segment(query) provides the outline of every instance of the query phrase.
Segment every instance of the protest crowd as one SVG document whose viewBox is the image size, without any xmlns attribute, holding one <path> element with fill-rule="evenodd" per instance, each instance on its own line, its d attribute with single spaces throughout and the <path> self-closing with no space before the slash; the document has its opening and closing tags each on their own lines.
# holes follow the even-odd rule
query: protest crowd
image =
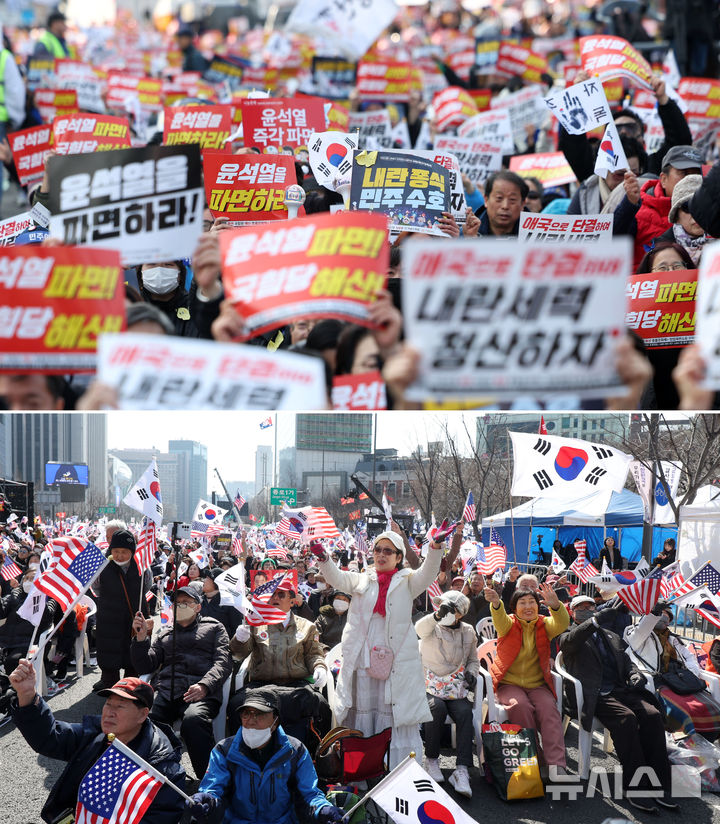
<svg viewBox="0 0 720 824">
<path fill-rule="evenodd" d="M 49 523 L 10 515 L 3 527 L 0 573 L 1 724 L 13 723 L 35 752 L 67 763 L 40 813 L 46 824 L 103 815 L 110 821 L 338 822 L 360 800 L 397 815 L 396 790 L 417 784 L 459 822 L 473 822 L 444 787 L 463 800 L 489 791 L 475 769 L 476 757 L 503 800 L 537 798 L 566 781 L 588 779 L 593 726 L 606 730 L 621 770 L 621 798 L 639 814 L 680 809 L 672 764 L 692 765 L 699 789 L 720 793 L 716 769 L 720 763 L 720 638 L 720 572 L 709 562 L 685 577 L 679 570 L 674 539 L 655 558 L 631 566 L 611 537 L 592 560 L 582 538 L 520 568 L 495 529 L 483 546 L 471 494 L 459 519 L 415 523 L 416 532 L 403 531 L 384 496 L 385 523 L 369 534 L 367 521 L 341 531 L 323 507 L 283 508 L 278 522 L 239 526 L 239 494 L 231 512 L 200 500 L 187 538 L 179 538 L 162 525 L 162 505 L 153 462 L 124 498 L 142 520 L 83 520 L 75 516 Z M 51 704 L 87 657 L 99 676 L 92 690 L 106 700 L 101 714 L 73 724 L 54 717 Z M 679 602 L 709 621 L 705 643 L 684 641 L 671 627 Z M 566 762 L 566 721 L 576 724 L 581 741 L 576 777 Z M 608 483 L 624 483 L 628 455 L 607 449 Z M 441 751 L 456 762 L 449 776 L 440 768 Z M 188 774 L 179 760 L 184 749 L 193 768 Z"/>
<path fill-rule="evenodd" d="M 246 16 L 219 23 L 158 18 L 142 24 L 121 12 L 114 24 L 81 29 L 53 10 L 42 29 L 5 25 L 0 63 L 0 152 L 6 178 L 16 184 L 4 192 L 0 225 L 2 310 L 0 397 L 8 410 L 135 409 L 413 409 L 435 404 L 516 408 L 712 409 L 717 405 L 714 239 L 720 231 L 717 113 L 717 9 L 701 0 L 689 12 L 668 4 L 665 17 L 644 6 L 608 10 L 541 6 L 531 18 L 515 7 L 468 9 L 451 1 L 399 7 L 391 0 L 353 3 L 343 12 L 315 0 L 300 0 L 283 26 L 262 28 Z"/>
</svg>

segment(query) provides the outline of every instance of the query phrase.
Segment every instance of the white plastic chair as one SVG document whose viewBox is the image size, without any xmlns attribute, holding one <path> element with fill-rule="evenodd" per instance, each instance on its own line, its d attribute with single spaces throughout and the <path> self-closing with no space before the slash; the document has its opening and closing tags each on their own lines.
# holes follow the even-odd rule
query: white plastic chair
<svg viewBox="0 0 720 824">
<path fill-rule="evenodd" d="M 90 661 L 89 645 L 87 638 L 87 629 L 89 618 L 97 612 L 97 605 L 89 596 L 85 595 L 80 598 L 79 604 L 89 607 L 84 626 L 75 641 L 75 656 L 76 676 L 81 679 L 84 674 L 84 663 L 89 665 Z"/>
<path fill-rule="evenodd" d="M 476 632 L 481 643 L 484 641 L 495 639 L 498 637 L 491 617 L 487 616 L 476 623 Z"/>
<path fill-rule="evenodd" d="M 326 653 L 325 657 L 325 661 L 328 673 L 326 689 L 327 691 L 327 698 L 332 714 L 331 729 L 338 725 L 335 714 L 335 680 L 333 675 L 332 668 L 339 659 L 342 666 L 341 644 L 337 644 Z"/>
<path fill-rule="evenodd" d="M 224 681 L 222 692 L 222 701 L 220 709 L 217 715 L 213 720 L 213 732 L 216 744 L 226 737 L 226 730 L 227 712 L 228 704 L 231 692 L 232 682 L 232 674 Z"/>
<path fill-rule="evenodd" d="M 36 674 L 36 692 L 40 695 L 44 697 L 48 695 L 47 682 L 44 665 L 44 661 L 45 649 L 43 648 L 42 652 L 33 662 Z M 44 642 L 54 628 L 51 626 L 39 635 L 32 649 L 36 649 L 41 646 L 44 646 Z"/>
</svg>

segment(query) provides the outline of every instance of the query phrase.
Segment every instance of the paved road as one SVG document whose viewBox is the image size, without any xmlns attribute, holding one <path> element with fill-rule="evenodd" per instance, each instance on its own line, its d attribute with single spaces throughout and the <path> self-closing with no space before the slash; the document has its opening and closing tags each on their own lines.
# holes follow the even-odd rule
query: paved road
<svg viewBox="0 0 720 824">
<path fill-rule="evenodd" d="M 626 819 L 633 822 L 651 820 L 659 822 L 680 821 L 680 815 L 664 812 L 639 819 L 630 814 L 630 809 L 623 803 L 597 797 L 574 800 L 553 801 L 548 798 L 524 802 L 505 803 L 498 798 L 493 788 L 485 782 L 479 770 L 474 768 L 471 777 L 474 793 L 472 800 L 456 796 L 461 805 L 474 820 L 480 824 L 490 821 L 495 824 L 600 824 L 607 819 Z M 0 823 L 5 824 L 41 824 L 40 811 L 51 786 L 60 775 L 62 764 L 37 755 L 30 750 L 11 722 L 0 729 Z M 103 702 L 90 691 L 98 676 L 96 670 L 88 670 L 83 678 L 73 682 L 69 689 L 48 701 L 58 719 L 72 722 L 81 720 L 83 715 L 99 713 Z M 700 824 L 720 824 L 720 799 L 706 793 L 702 799 L 687 799 L 682 801 L 682 820 Z M 593 761 L 595 765 L 607 765 L 609 770 L 618 763 L 613 756 L 604 754 L 595 746 Z M 576 767 L 576 737 L 571 727 L 567 736 L 570 770 Z M 453 763 L 451 758 L 443 757 L 441 761 L 447 776 Z M 193 772 L 185 754 L 184 761 L 188 774 Z"/>
</svg>

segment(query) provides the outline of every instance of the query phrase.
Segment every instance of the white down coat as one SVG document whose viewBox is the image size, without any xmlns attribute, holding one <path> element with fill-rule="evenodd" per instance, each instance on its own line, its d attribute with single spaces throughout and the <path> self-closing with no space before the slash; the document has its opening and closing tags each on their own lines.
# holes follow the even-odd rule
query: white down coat
<svg viewBox="0 0 720 824">
<path fill-rule="evenodd" d="M 432 721 L 426 697 L 424 670 L 419 650 L 418 639 L 411 621 L 413 600 L 424 591 L 438 577 L 443 551 L 430 549 L 421 567 L 417 570 L 401 569 L 392 578 L 387 592 L 385 630 L 385 644 L 393 650 L 394 658 L 391 674 L 385 683 L 385 701 L 392 706 L 394 727 Z M 363 573 L 342 571 L 329 559 L 318 565 L 328 584 L 339 590 L 353 595 L 341 643 L 342 661 L 335 693 L 335 713 L 338 724 L 342 724 L 353 702 L 352 690 L 353 678 L 363 648 L 379 589 L 375 569 Z"/>
</svg>

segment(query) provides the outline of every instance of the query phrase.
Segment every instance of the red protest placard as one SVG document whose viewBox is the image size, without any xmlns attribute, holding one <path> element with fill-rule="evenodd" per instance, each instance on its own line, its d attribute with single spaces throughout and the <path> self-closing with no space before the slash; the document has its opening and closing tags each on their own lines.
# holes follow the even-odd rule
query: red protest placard
<svg viewBox="0 0 720 824">
<path fill-rule="evenodd" d="M 639 51 L 626 40 L 620 37 L 600 35 L 580 37 L 580 58 L 583 69 L 592 75 L 598 76 L 603 83 L 607 79 L 619 77 L 626 77 L 642 87 L 651 88 L 649 81 L 652 74 L 651 67 Z"/>
<path fill-rule="evenodd" d="M 698 270 L 677 270 L 666 272 L 658 272 L 630 275 L 626 288 L 627 301 L 626 326 L 636 332 L 644 341 L 646 346 L 654 348 L 666 348 L 685 345 L 693 342 L 695 334 L 695 306 Z"/>
<path fill-rule="evenodd" d="M 187 105 L 189 106 L 165 107 L 163 145 L 193 144 L 197 143 L 205 150 L 211 149 L 222 150 L 231 131 L 232 114 L 230 105 L 213 105 L 205 106 Z"/>
<path fill-rule="evenodd" d="M 151 111 L 161 111 L 163 104 L 162 80 L 149 77 L 135 76 L 120 72 L 111 72 L 108 76 L 108 86 L 106 98 L 106 103 L 108 108 L 124 110 L 129 101 L 133 99 L 137 100 L 141 108 Z"/>
<path fill-rule="evenodd" d="M 489 110 L 491 105 L 492 91 L 491 89 L 469 89 L 468 93 L 472 99 L 476 107 L 479 112 Z"/>
<path fill-rule="evenodd" d="M 33 246 L 3 248 L 0 253 L 0 335 L 3 339 L 0 349 L 0 371 L 40 371 L 52 373 L 89 372 L 95 369 L 97 338 L 101 333 L 123 331 L 125 324 L 124 288 L 119 252 L 79 247 L 44 248 Z"/>
<path fill-rule="evenodd" d="M 44 171 L 44 160 L 46 152 L 50 149 L 50 140 L 51 128 L 48 124 L 12 133 L 8 137 L 13 158 L 20 182 L 24 186 L 42 179 Z"/>
<path fill-rule="evenodd" d="M 682 78 L 678 87 L 678 93 L 687 104 L 688 110 L 686 114 L 687 118 L 710 119 L 715 120 L 720 118 L 720 81 L 715 79 L 695 78 Z"/>
<path fill-rule="evenodd" d="M 419 69 L 410 63 L 389 60 L 375 61 L 364 59 L 358 63 L 356 79 L 356 87 L 358 95 L 362 98 L 385 101 L 407 101 L 412 90 L 422 90 L 422 75 Z"/>
<path fill-rule="evenodd" d="M 238 155 L 213 153 L 204 156 L 204 181 L 207 202 L 214 217 L 226 217 L 231 220 L 256 221 L 287 219 L 288 213 L 284 201 L 286 187 L 296 182 L 296 172 L 293 158 L 285 155 L 259 155 L 251 154 Z"/>
<path fill-rule="evenodd" d="M 131 147 L 129 122 L 126 118 L 88 113 L 66 116 L 54 117 L 52 128 L 53 134 L 53 148 L 60 154 L 84 154 Z"/>
<path fill-rule="evenodd" d="M 510 159 L 510 170 L 524 177 L 535 177 L 542 182 L 544 187 L 552 187 L 574 182 L 576 177 L 562 152 L 544 153 L 517 155 Z"/>
<path fill-rule="evenodd" d="M 499 47 L 496 72 L 520 77 L 532 83 L 539 82 L 542 74 L 549 73 L 549 67 L 547 58 L 535 53 L 531 49 L 521 45 L 503 41 Z"/>
<path fill-rule="evenodd" d="M 367 373 L 343 375 L 333 377 L 332 398 L 333 409 L 346 411 L 355 410 L 387 410 L 386 387 L 379 370 Z"/>
<path fill-rule="evenodd" d="M 249 147 L 282 149 L 283 147 L 296 148 L 307 145 L 311 135 L 325 130 L 325 118 L 323 99 L 305 97 L 288 99 L 281 98 L 263 99 L 249 99 L 241 102 L 245 146 Z"/>
<path fill-rule="evenodd" d="M 298 218 L 280 225 L 267 225 L 222 232 L 220 238 L 225 295 L 244 319 L 246 331 L 245 339 L 272 330 L 296 318 L 336 318 L 369 327 L 368 307 L 385 283 L 389 254 L 387 235 L 388 224 L 386 216 L 355 212 L 340 212 L 335 214 Z"/>
<path fill-rule="evenodd" d="M 34 100 L 37 108 L 43 120 L 47 123 L 51 123 L 56 116 L 71 114 L 78 111 L 77 91 L 71 90 L 37 89 L 34 94 Z"/>
<path fill-rule="evenodd" d="M 433 103 L 438 131 L 443 132 L 448 129 L 456 127 L 479 112 L 474 101 L 466 90 L 456 87 L 450 87 L 435 94 L 433 98 Z"/>
</svg>

